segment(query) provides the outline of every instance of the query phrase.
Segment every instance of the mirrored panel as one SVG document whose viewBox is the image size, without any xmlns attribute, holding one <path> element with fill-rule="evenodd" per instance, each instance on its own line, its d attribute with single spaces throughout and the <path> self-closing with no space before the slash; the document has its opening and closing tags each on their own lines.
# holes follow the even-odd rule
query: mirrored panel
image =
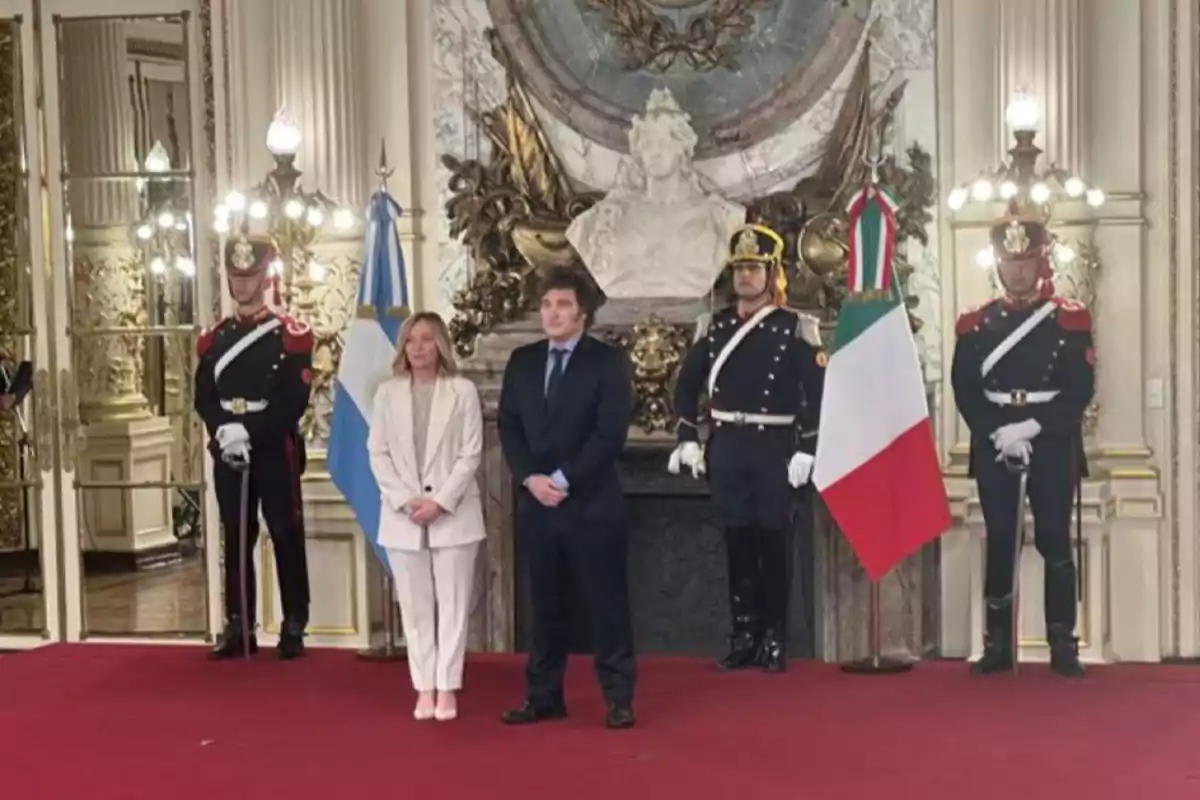
<svg viewBox="0 0 1200 800">
<path fill-rule="evenodd" d="M 42 373 L 34 357 L 37 342 L 29 252 L 28 197 L 29 184 L 23 148 L 25 130 L 22 61 L 23 46 L 27 46 L 28 26 L 11 19 L 0 19 L 0 634 L 41 634 L 46 626 L 45 609 L 44 553 L 39 544 L 53 532 L 42 525 L 41 511 L 44 487 L 39 457 L 49 457 L 50 441 L 38 442 L 38 434 L 50 420 L 50 408 L 40 407 L 47 398 L 34 391 L 35 377 Z"/>
<path fill-rule="evenodd" d="M 62 412 L 71 431 L 64 456 L 74 466 L 77 496 L 76 534 L 82 554 L 84 635 L 200 635 L 206 631 L 202 432 L 192 408 L 192 380 L 197 320 L 194 203 L 186 21 L 182 18 L 120 18 L 56 19 L 67 258 L 64 265 L 72 356 L 70 407 Z"/>
</svg>

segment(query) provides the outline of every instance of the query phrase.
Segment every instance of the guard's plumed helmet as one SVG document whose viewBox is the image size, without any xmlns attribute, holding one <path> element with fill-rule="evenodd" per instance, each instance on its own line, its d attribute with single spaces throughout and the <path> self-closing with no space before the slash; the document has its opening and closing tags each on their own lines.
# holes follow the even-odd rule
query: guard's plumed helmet
<svg viewBox="0 0 1200 800">
<path fill-rule="evenodd" d="M 263 274 L 278 256 L 278 251 L 272 239 L 268 236 L 246 235 L 235 235 L 226 243 L 224 265 L 227 276 L 253 276 Z"/>
<path fill-rule="evenodd" d="M 732 266 L 741 263 L 751 263 L 762 264 L 766 270 L 774 269 L 774 298 L 776 303 L 786 304 L 787 292 L 787 278 L 783 263 L 784 241 L 781 236 L 769 227 L 759 224 L 747 224 L 737 229 L 731 238 L 728 265 Z"/>
</svg>

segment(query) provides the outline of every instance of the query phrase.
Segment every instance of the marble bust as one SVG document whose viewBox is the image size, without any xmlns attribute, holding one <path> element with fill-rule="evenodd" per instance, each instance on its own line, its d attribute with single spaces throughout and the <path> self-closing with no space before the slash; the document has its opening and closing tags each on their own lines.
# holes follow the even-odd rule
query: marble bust
<svg viewBox="0 0 1200 800">
<path fill-rule="evenodd" d="M 692 165 L 697 139 L 688 115 L 682 111 L 668 89 L 655 89 L 647 100 L 644 115 L 635 115 L 628 135 L 631 158 L 624 161 L 613 189 L 597 204 L 574 219 L 566 234 L 602 291 L 611 299 L 652 298 L 696 299 L 708 294 L 724 265 L 730 236 L 745 219 L 745 208 L 723 198 L 707 187 Z"/>
</svg>

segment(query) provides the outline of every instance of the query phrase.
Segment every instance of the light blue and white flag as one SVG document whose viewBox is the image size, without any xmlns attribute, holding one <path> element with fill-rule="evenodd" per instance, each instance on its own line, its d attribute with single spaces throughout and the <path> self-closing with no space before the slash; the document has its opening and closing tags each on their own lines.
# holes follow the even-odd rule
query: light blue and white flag
<svg viewBox="0 0 1200 800">
<path fill-rule="evenodd" d="M 385 553 L 378 543 L 381 492 L 371 469 L 367 443 L 375 394 L 380 384 L 391 376 L 398 331 L 408 311 L 409 300 L 404 260 L 397 227 L 401 209 L 384 188 L 375 193 L 371 201 L 366 242 L 366 255 L 359 284 L 357 311 L 344 336 L 345 344 L 337 377 L 327 461 L 331 479 L 348 501 L 365 535 L 385 569 L 389 569 Z"/>
</svg>

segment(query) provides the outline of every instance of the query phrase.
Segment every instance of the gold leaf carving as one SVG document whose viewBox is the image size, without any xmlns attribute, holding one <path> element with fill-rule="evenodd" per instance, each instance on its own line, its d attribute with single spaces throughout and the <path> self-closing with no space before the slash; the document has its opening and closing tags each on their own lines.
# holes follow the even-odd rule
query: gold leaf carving
<svg viewBox="0 0 1200 800">
<path fill-rule="evenodd" d="M 721 68 L 737 72 L 742 43 L 755 27 L 753 11 L 770 7 L 776 0 L 715 0 L 705 9 L 688 17 L 680 28 L 672 15 L 655 12 L 647 0 L 588 0 L 588 7 L 604 14 L 609 31 L 619 43 L 626 57 L 626 68 L 632 70 L 646 69 L 661 72 L 669 71 L 681 59 L 688 68 L 697 71 L 710 71 Z"/>
</svg>

